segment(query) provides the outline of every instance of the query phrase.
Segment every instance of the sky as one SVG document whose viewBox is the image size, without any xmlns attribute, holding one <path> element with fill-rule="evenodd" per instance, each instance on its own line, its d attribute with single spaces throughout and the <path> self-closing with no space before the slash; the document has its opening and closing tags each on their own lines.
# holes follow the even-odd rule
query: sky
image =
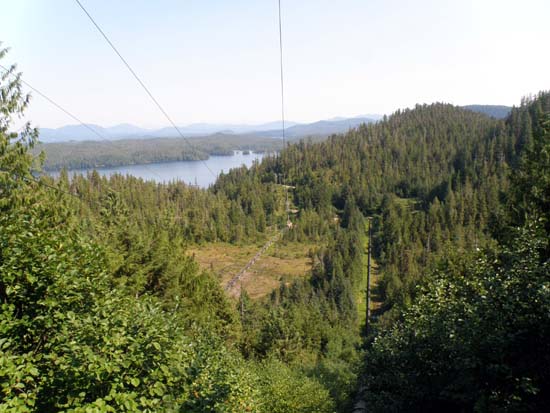
<svg viewBox="0 0 550 413">
<path fill-rule="evenodd" d="M 550 23 L 550 0 L 282 0 L 286 119 L 307 122 L 339 116 L 354 116 L 373 113 L 384 114 L 419 103 L 488 104 L 518 105 L 523 96 L 550 89 Z M 280 119 L 279 49 L 277 0 L 80 0 L 176 123 L 183 125 L 200 122 L 221 123 L 260 123 Z M 73 0 L 0 0 L 0 41 L 11 50 L 0 64 L 16 63 L 25 80 L 85 122 L 109 126 L 127 122 L 144 127 L 161 127 L 169 124 Z M 34 96 L 26 116 L 37 127 L 57 127 L 76 122 L 38 96 Z"/>
</svg>

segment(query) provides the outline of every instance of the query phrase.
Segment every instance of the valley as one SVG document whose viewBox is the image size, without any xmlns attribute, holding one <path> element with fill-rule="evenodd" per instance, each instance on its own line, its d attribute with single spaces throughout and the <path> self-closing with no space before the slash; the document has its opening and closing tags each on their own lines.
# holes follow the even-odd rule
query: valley
<svg viewBox="0 0 550 413">
<path fill-rule="evenodd" d="M 34 177 L 30 170 L 36 158 L 17 142 L 3 147 L 2 170 L 27 171 L 23 181 L 16 172 L 7 174 L 0 221 L 2 298 L 26 314 L 23 319 L 9 309 L 4 315 L 10 357 L 30 371 L 27 380 L 2 397 L 13 404 L 25 393 L 38 406 L 61 405 L 61 394 L 84 388 L 86 393 L 66 403 L 76 406 L 104 401 L 113 405 L 134 394 L 142 394 L 134 406 L 182 406 L 188 411 L 203 411 L 203 403 L 230 405 L 230 411 L 350 412 L 357 399 L 374 411 L 384 411 L 389 404 L 410 412 L 432 403 L 444 406 L 470 407 L 485 397 L 484 387 L 457 389 L 455 380 L 481 381 L 484 374 L 469 370 L 462 356 L 449 359 L 449 352 L 475 358 L 480 365 L 491 365 L 491 353 L 477 351 L 478 340 L 509 342 L 513 356 L 501 366 L 528 365 L 527 373 L 541 390 L 546 386 L 544 365 L 540 363 L 546 344 L 535 339 L 546 319 L 537 308 L 548 304 L 538 288 L 547 283 L 548 231 L 545 223 L 534 233 L 532 216 L 547 216 L 546 199 L 525 190 L 527 181 L 544 186 L 547 173 L 545 161 L 536 157 L 532 148 L 547 146 L 550 94 L 543 92 L 501 120 L 450 105 L 423 105 L 397 112 L 388 118 L 318 142 L 302 140 L 256 162 L 223 173 L 206 189 L 175 180 L 161 183 L 129 175 L 97 173 Z M 371 242 L 371 319 L 365 332 L 368 247 Z M 515 354 L 516 339 L 508 333 L 522 325 L 522 340 L 531 340 L 532 352 Z M 54 365 L 35 356 L 25 362 L 25 351 L 40 347 L 45 339 L 50 344 L 40 352 L 63 361 Z M 413 376 L 415 371 L 427 373 L 437 363 L 436 381 L 426 386 Z M 508 390 L 515 397 L 543 407 L 546 397 Z M 93 366 L 94 375 L 83 378 L 83 366 L 98 357 L 105 361 Z M 127 383 L 106 394 L 104 383 L 115 380 Z M 59 377 L 62 370 L 71 380 L 41 382 L 38 377 Z M 525 213 L 510 209 L 511 196 Z M 454 389 L 452 399 L 441 396 L 448 386 Z M 489 387 L 501 389 L 501 375 Z M 494 398 L 490 405 L 501 406 L 505 399 Z M 500 318 L 503 307 L 517 309 Z M 43 337 L 47 332 L 55 332 L 55 341 Z M 281 185 L 280 171 L 285 171 L 285 185 Z M 525 276 L 533 287 L 523 288 Z M 287 227 L 287 211 L 293 224 Z M 368 216 L 372 225 L 369 239 Z"/>
<path fill-rule="evenodd" d="M 334 4 L 239 2 L 154 2 L 97 2 L 92 6 L 75 0 L 74 10 L 15 1 L 2 7 L 21 18 L 15 23 L 0 13 L 3 28 L 20 41 L 15 55 L 0 45 L 0 109 L 0 413 L 79 413 L 146 412 L 227 413 L 550 412 L 550 91 L 544 89 L 546 55 L 533 39 L 545 38 L 544 4 L 539 4 L 540 13 L 500 18 L 509 5 L 465 7 L 461 4 L 416 4 L 412 7 L 354 2 L 353 10 Z M 179 127 L 174 119 L 237 119 L 233 122 L 196 122 Z M 66 116 L 78 124 L 35 129 L 35 121 L 61 125 Z M 14 56 L 30 71 L 32 86 L 10 59 Z M 331 114 L 379 112 L 389 114 L 330 118 Z M 289 112 L 301 119 L 326 119 L 304 124 L 285 120 Z M 525 86 L 542 88 L 537 94 L 517 95 Z M 141 128 L 120 119 L 170 127 Z M 462 105 L 467 101 L 504 103 L 500 105 Z M 515 74 L 519 70 L 530 71 L 518 83 Z M 440 102 L 446 96 L 459 104 Z M 99 36 L 103 50 L 90 35 Z M 265 124 L 256 120 L 282 118 Z"/>
</svg>

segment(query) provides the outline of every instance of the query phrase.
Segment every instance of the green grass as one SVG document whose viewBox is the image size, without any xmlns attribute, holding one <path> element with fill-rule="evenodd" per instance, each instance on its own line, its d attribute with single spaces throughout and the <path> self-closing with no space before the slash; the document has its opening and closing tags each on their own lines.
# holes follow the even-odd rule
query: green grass
<svg viewBox="0 0 550 413">
<path fill-rule="evenodd" d="M 395 197 L 395 202 L 400 205 L 407 208 L 415 210 L 420 202 L 421 201 L 417 198 L 407 198 Z"/>
<path fill-rule="evenodd" d="M 274 289 L 279 287 L 281 281 L 290 283 L 294 278 L 308 276 L 311 271 L 311 260 L 308 256 L 308 251 L 316 246 L 310 243 L 303 243 L 280 241 L 270 247 L 266 252 L 251 268 L 242 279 L 242 285 L 252 299 L 258 299 L 268 294 Z M 219 277 L 220 283 L 223 286 L 244 267 L 247 262 L 261 249 L 264 243 L 240 246 L 224 243 L 211 243 L 189 249 L 188 254 L 194 256 L 200 267 L 211 271 Z"/>
</svg>

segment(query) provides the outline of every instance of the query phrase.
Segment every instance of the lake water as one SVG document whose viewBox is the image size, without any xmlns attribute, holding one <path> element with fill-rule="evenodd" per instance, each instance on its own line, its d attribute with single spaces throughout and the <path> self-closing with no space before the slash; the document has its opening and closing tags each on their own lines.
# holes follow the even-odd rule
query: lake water
<svg viewBox="0 0 550 413">
<path fill-rule="evenodd" d="M 235 151 L 234 155 L 230 156 L 210 156 L 206 161 L 181 161 L 133 165 L 103 168 L 95 168 L 102 175 L 109 176 L 113 174 L 127 174 L 147 180 L 151 180 L 157 182 L 167 182 L 177 180 L 193 185 L 198 185 L 199 187 L 206 188 L 215 182 L 218 175 L 222 172 L 227 172 L 231 169 L 244 165 L 250 167 L 256 159 L 260 161 L 265 154 L 253 153 L 246 155 L 239 151 Z M 78 170 L 69 170 L 69 176 L 77 174 L 85 174 L 90 170 L 82 169 Z M 58 176 L 60 172 L 51 172 L 50 175 L 54 176 Z"/>
</svg>

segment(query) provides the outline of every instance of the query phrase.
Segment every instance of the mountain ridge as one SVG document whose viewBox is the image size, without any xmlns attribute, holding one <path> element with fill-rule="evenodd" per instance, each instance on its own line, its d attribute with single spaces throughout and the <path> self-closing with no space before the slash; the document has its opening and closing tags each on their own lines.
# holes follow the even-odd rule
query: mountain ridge
<svg viewBox="0 0 550 413">
<path fill-rule="evenodd" d="M 40 128 L 40 140 L 45 143 L 56 143 L 76 141 L 87 141 L 133 139 L 166 138 L 175 138 L 181 136 L 173 127 L 151 128 L 144 128 L 128 123 L 123 123 L 108 127 L 91 123 L 84 125 L 67 125 L 57 128 Z M 291 121 L 285 121 L 285 135 L 290 138 L 300 138 L 309 136 L 322 137 L 345 132 L 364 123 L 372 123 L 382 119 L 383 115 L 375 114 L 368 114 L 352 117 L 342 117 L 338 116 L 309 123 L 302 123 Z M 273 121 L 260 124 L 232 124 L 199 122 L 177 127 L 185 137 L 196 137 L 213 135 L 217 133 L 230 134 L 246 134 L 261 137 L 281 138 L 281 121 Z M 501 105 L 485 105 L 473 104 L 459 107 L 499 119 L 505 118 L 511 111 L 512 107 Z"/>
<path fill-rule="evenodd" d="M 166 127 L 155 129 L 142 128 L 128 123 L 123 123 L 109 127 L 104 127 L 96 124 L 76 125 L 68 125 L 57 128 L 40 128 L 40 140 L 45 143 L 57 143 L 75 141 L 117 140 L 124 139 L 171 138 L 180 137 L 179 133 L 172 127 Z M 195 123 L 184 126 L 178 126 L 179 131 L 186 137 L 195 137 L 211 135 L 218 133 L 231 134 L 247 134 L 262 137 L 281 137 L 281 121 L 273 121 L 260 124 L 221 124 Z M 292 121 L 285 121 L 285 132 L 290 137 L 299 137 L 311 135 L 320 136 L 336 133 L 346 132 L 350 127 L 354 127 L 362 123 L 376 121 L 374 114 L 373 118 L 356 117 L 352 118 L 336 118 L 332 120 L 323 120 L 311 123 L 299 123 Z M 97 133 L 105 138 L 100 139 Z M 97 134 L 93 132 L 89 129 L 95 130 Z"/>
<path fill-rule="evenodd" d="M 503 119 L 507 117 L 510 113 L 513 107 L 502 105 L 488 105 L 472 104 L 470 105 L 460 106 L 464 109 L 484 114 L 491 117 L 498 119 Z"/>
</svg>

